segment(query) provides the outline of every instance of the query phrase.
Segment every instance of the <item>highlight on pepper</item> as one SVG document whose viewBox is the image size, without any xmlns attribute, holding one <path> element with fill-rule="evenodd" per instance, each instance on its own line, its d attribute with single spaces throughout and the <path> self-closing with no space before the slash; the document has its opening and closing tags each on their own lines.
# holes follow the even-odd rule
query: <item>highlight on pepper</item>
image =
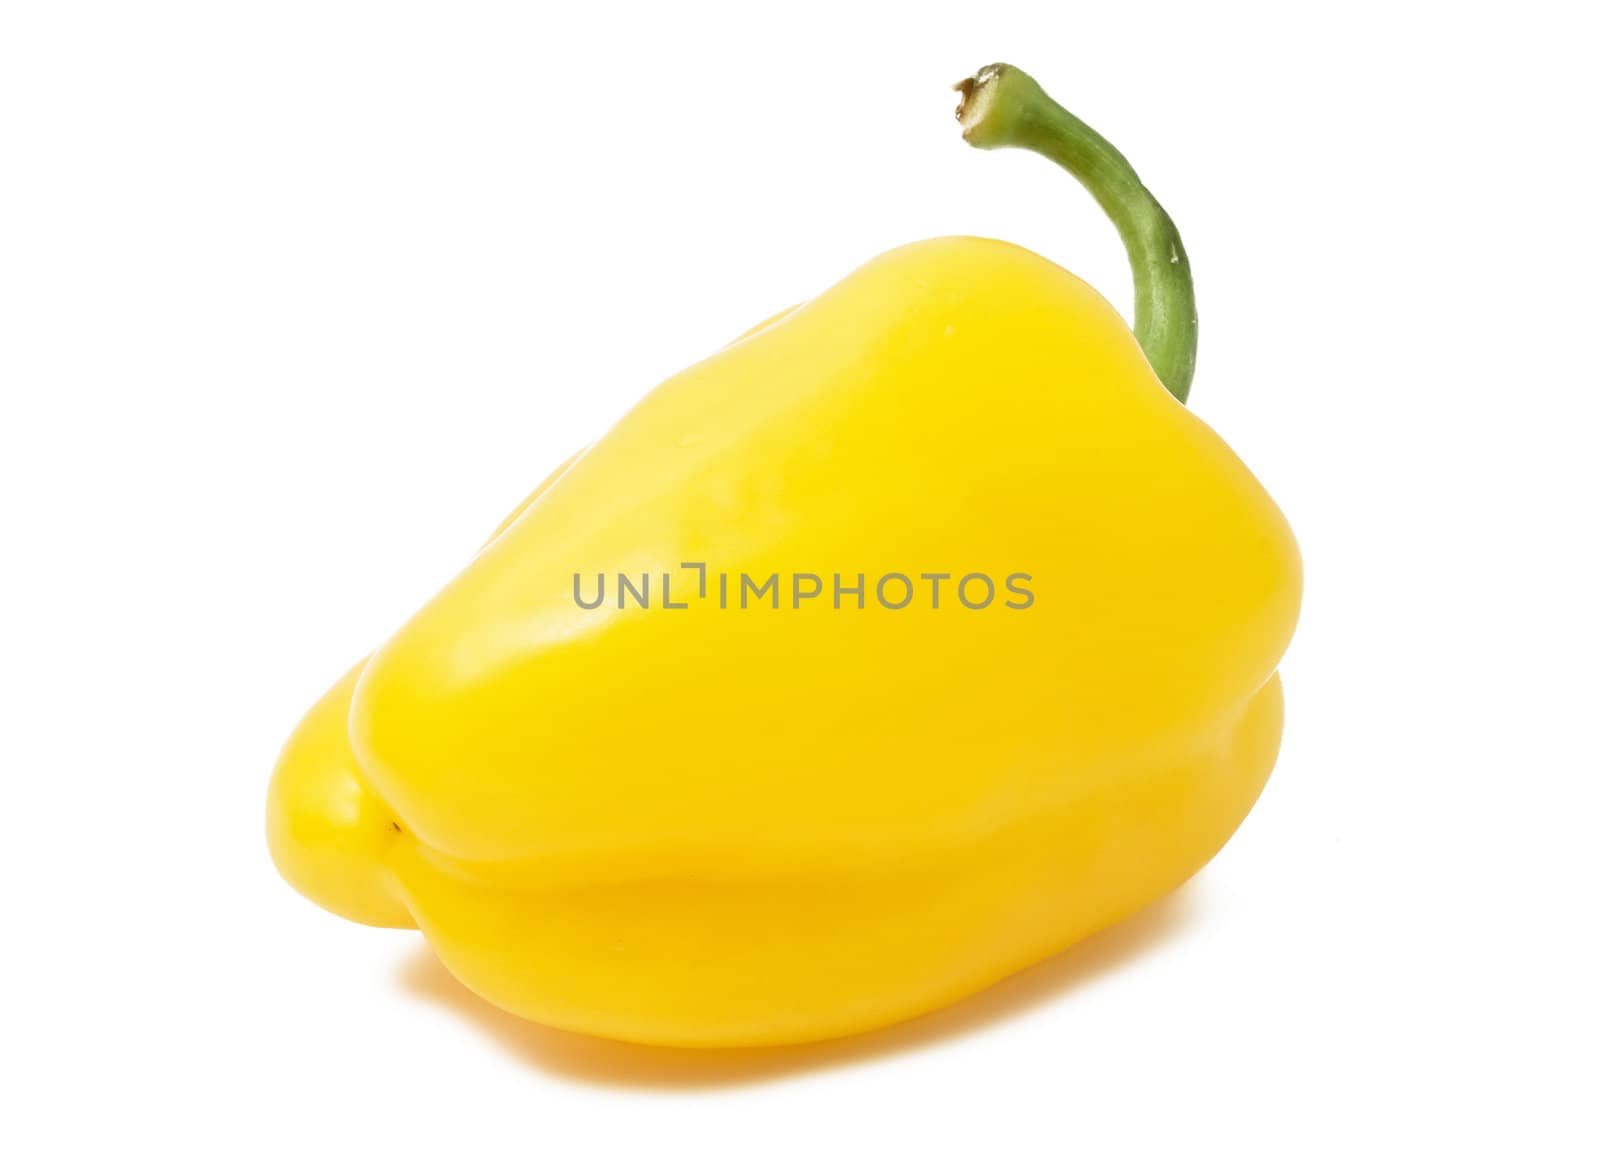
<svg viewBox="0 0 1600 1173">
<path fill-rule="evenodd" d="M 504 1010 L 555 1027 L 641 1043 L 690 1047 L 779 1045 L 867 1031 L 942 1007 L 1060 951 L 1174 890 L 1221 849 L 1256 801 L 1276 758 L 1284 715 L 1277 667 L 1295 627 L 1301 591 L 1300 555 L 1284 518 L 1239 457 L 1187 407 L 1198 327 L 1189 261 L 1173 222 L 1116 149 L 1012 66 L 991 65 L 960 84 L 959 126 L 972 146 L 1032 150 L 1085 184 L 1121 234 L 1135 277 L 1134 327 L 1071 272 L 1016 244 L 965 236 L 895 247 L 655 388 L 605 435 L 551 472 L 456 578 L 313 705 L 284 747 L 268 787 L 267 830 L 273 861 L 290 884 L 326 909 L 363 924 L 418 929 L 458 980 Z M 600 574 L 656 585 L 655 605 L 574 605 Z M 718 577 L 763 588 L 752 605 L 717 606 Z M 932 574 L 944 605 L 877 606 L 876 588 L 923 599 Z M 968 606 L 957 585 L 979 573 L 996 592 L 992 605 Z M 862 593 L 831 606 L 835 579 Z"/>
</svg>

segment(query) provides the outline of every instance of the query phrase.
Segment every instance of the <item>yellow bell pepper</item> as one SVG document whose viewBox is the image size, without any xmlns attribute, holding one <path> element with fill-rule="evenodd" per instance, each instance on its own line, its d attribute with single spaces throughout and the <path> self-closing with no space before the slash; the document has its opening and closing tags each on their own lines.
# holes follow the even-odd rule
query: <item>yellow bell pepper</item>
<svg viewBox="0 0 1600 1173">
<path fill-rule="evenodd" d="M 962 129 L 975 146 L 1024 146 L 1056 160 L 1089 186 L 1123 233 L 1137 281 L 1135 332 L 1086 283 L 1029 250 L 989 239 L 941 238 L 894 249 L 656 388 L 600 440 L 541 484 L 444 590 L 316 704 L 287 744 L 270 784 L 269 843 L 279 870 L 311 899 L 357 922 L 419 928 L 451 972 L 492 1003 L 544 1024 L 626 1040 L 688 1046 L 780 1044 L 860 1032 L 943 1006 L 1064 948 L 1174 889 L 1218 851 L 1252 806 L 1277 755 L 1283 711 L 1276 668 L 1297 619 L 1301 565 L 1285 519 L 1236 455 L 1184 405 L 1194 358 L 1195 316 L 1188 262 L 1173 224 L 1118 153 L 1015 69 L 996 65 L 963 83 Z"/>
</svg>

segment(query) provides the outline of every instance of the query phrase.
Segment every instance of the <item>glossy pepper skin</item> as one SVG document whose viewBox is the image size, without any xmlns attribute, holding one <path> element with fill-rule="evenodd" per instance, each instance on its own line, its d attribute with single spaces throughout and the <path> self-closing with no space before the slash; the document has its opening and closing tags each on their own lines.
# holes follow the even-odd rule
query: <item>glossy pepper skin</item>
<svg viewBox="0 0 1600 1173">
<path fill-rule="evenodd" d="M 311 899 L 358 922 L 420 928 L 447 968 L 491 1003 L 548 1025 L 625 1040 L 689 1047 L 782 1044 L 860 1032 L 935 1009 L 1042 959 L 1174 889 L 1219 850 L 1250 809 L 1274 764 L 1283 719 L 1277 666 L 1295 624 L 1300 592 L 1299 554 L 1283 516 L 1235 454 L 1164 386 L 1135 337 L 1096 291 L 1057 265 L 1010 243 L 956 236 L 897 248 L 656 388 L 608 433 L 541 484 L 452 583 L 315 705 L 287 745 L 270 784 L 268 841 L 281 872 Z M 713 575 L 818 573 L 830 587 L 813 605 L 576 607 L 573 574 L 672 572 L 673 593 L 693 599 L 696 574 L 680 564 L 703 561 Z M 881 574 L 1027 572 L 1032 606 L 966 608 L 946 580 L 941 605 L 888 610 L 871 596 Z M 832 606 L 832 574 L 867 580 L 866 605 Z"/>
</svg>

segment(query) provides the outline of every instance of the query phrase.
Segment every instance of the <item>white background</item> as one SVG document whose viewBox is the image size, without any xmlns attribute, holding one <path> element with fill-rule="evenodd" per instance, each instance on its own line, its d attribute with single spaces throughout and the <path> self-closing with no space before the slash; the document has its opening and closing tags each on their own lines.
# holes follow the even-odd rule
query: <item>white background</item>
<svg viewBox="0 0 1600 1173">
<path fill-rule="evenodd" d="M 817 4 L 720 8 L 289 2 L 265 4 L 6 4 L 0 19 L 0 507 L 3 511 L 3 1116 L 0 1163 L 14 1167 L 295 1168 L 1593 1169 L 1597 1166 L 1596 869 L 1596 207 L 1594 46 L 1573 5 Z M 414 936 L 341 923 L 294 895 L 272 871 L 261 832 L 265 778 L 282 739 L 313 697 L 440 586 L 529 487 L 663 377 L 891 245 L 945 232 L 1005 236 L 1063 262 L 1128 310 L 1131 287 L 1114 233 L 1074 183 L 1032 156 L 962 146 L 947 85 L 995 58 L 1017 61 L 1123 148 L 1181 225 L 1197 274 L 1203 332 L 1192 405 L 1249 463 L 1295 524 L 1307 565 L 1304 621 L 1285 663 L 1289 721 L 1281 762 L 1257 810 L 1218 859 L 1172 900 L 1056 960 L 933 1018 L 867 1038 L 776 1055 L 684 1056 L 591 1042 L 513 1021 L 453 987 Z"/>
</svg>

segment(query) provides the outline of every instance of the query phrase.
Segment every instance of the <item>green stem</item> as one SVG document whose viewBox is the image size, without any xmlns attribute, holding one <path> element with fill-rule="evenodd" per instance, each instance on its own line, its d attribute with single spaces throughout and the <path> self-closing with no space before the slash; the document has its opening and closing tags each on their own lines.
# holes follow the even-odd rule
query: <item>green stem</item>
<svg viewBox="0 0 1600 1173">
<path fill-rule="evenodd" d="M 1193 375 L 1198 329 L 1190 264 L 1175 225 L 1120 152 L 1090 127 L 1060 106 L 1026 73 L 1008 64 L 989 65 L 955 87 L 963 95 L 957 113 L 967 143 L 985 149 L 1016 147 L 1034 151 L 1063 167 L 1085 186 L 1117 227 L 1133 270 L 1135 294 L 1134 335 L 1164 386 L 1181 402 L 1185 402 Z"/>
</svg>

